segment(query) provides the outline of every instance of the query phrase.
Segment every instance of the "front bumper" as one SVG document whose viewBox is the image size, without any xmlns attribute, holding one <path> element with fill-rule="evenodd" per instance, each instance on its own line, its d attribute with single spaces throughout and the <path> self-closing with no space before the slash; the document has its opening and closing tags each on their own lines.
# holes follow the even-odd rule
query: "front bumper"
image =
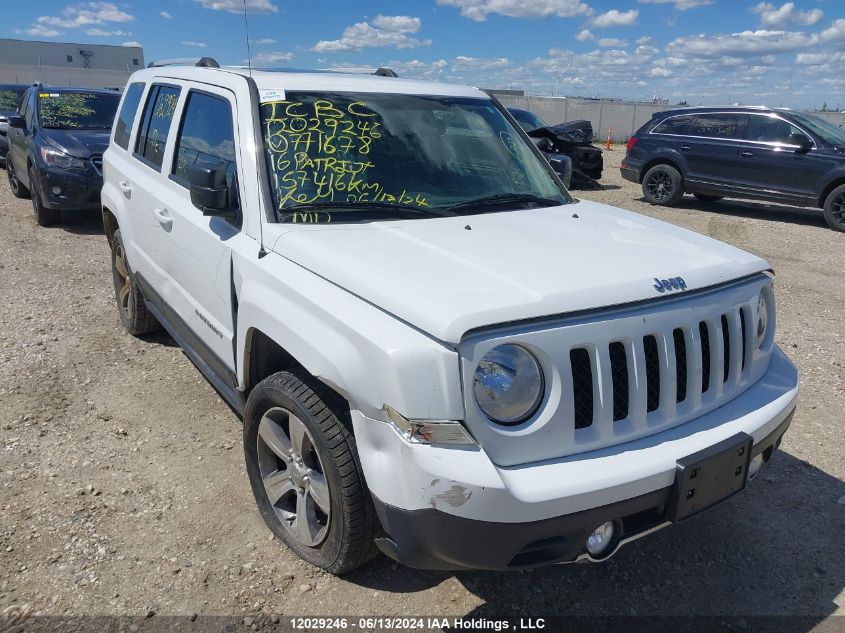
<svg viewBox="0 0 845 633">
<path fill-rule="evenodd" d="M 680 426 L 621 445 L 522 466 L 497 468 L 481 449 L 444 448 L 408 443 L 389 424 L 352 414 L 362 466 L 386 535 L 377 542 L 383 552 L 408 566 L 431 569 L 511 569 L 572 561 L 582 556 L 585 538 L 604 521 L 621 522 L 621 544 L 666 524 L 678 461 L 743 432 L 753 438 L 752 456 L 762 453 L 768 461 L 791 421 L 798 390 L 798 373 L 782 351 L 775 347 L 768 372 L 752 387 L 720 408 Z"/>
<path fill-rule="evenodd" d="M 89 165 L 83 170 L 62 170 L 40 164 L 35 171 L 35 176 L 38 180 L 38 187 L 43 205 L 49 209 L 79 211 L 96 210 L 100 208 L 100 194 L 103 183 L 102 177 L 93 166 Z M 58 193 L 54 192 L 54 187 L 58 188 Z"/>
</svg>

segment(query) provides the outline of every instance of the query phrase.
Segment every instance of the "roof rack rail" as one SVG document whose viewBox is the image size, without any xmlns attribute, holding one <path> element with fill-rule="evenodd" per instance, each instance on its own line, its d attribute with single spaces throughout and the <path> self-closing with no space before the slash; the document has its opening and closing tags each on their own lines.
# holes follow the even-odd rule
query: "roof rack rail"
<svg viewBox="0 0 845 633">
<path fill-rule="evenodd" d="M 384 67 L 380 67 L 371 74 L 383 77 L 388 77 L 397 78 L 398 74 L 393 70 L 389 68 Z"/>
<path fill-rule="evenodd" d="M 219 64 L 214 58 L 205 56 L 199 59 L 191 58 L 181 58 L 153 61 L 148 64 L 147 68 L 171 66 L 194 66 L 208 68 L 220 68 Z"/>
</svg>

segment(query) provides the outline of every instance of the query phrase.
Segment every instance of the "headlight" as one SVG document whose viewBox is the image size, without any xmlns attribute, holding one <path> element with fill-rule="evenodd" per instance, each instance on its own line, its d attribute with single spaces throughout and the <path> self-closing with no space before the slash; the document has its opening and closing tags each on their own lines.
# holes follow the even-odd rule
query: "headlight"
<svg viewBox="0 0 845 633">
<path fill-rule="evenodd" d="M 475 371 L 473 391 L 477 403 L 484 413 L 493 421 L 505 425 L 515 425 L 525 420 L 535 413 L 541 403 L 544 393 L 544 380 L 542 371 L 536 358 L 523 347 L 512 344 L 506 344 L 494 348 L 483 357 Z"/>
<path fill-rule="evenodd" d="M 757 309 L 757 314 L 755 330 L 756 344 L 759 349 L 766 339 L 770 320 L 769 316 L 770 306 L 772 299 L 771 289 L 765 286 L 760 292 L 758 296 Z"/>
<path fill-rule="evenodd" d="M 40 151 L 42 159 L 47 165 L 63 169 L 84 169 L 84 163 L 79 159 L 52 148 L 41 146 Z"/>
</svg>

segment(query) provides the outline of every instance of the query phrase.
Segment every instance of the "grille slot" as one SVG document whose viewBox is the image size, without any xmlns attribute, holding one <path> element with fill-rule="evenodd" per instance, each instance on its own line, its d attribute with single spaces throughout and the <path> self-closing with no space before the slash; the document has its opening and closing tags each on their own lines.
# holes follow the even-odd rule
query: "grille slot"
<svg viewBox="0 0 845 633">
<path fill-rule="evenodd" d="M 746 319 L 746 308 L 741 308 L 739 312 L 740 322 L 741 335 L 742 339 L 742 354 L 741 365 L 743 372 L 746 367 L 746 346 L 747 342 Z"/>
<path fill-rule="evenodd" d="M 681 403 L 686 399 L 687 391 L 687 358 L 686 343 L 684 333 L 680 328 L 676 328 L 673 332 L 674 343 L 675 347 L 676 381 L 676 402 Z"/>
<path fill-rule="evenodd" d="M 628 365 L 626 350 L 624 346 L 621 342 L 612 342 L 609 347 L 609 353 L 611 368 L 611 374 L 613 390 L 613 420 L 616 421 L 622 420 L 628 417 L 629 407 L 629 388 Z"/>
<path fill-rule="evenodd" d="M 721 317 L 721 324 L 723 339 L 723 356 L 724 360 L 723 367 L 723 382 L 727 382 L 729 377 L 730 369 L 730 331 L 727 317 L 723 314 Z"/>
<path fill-rule="evenodd" d="M 573 382 L 574 410 L 575 429 L 587 428 L 592 425 L 594 413 L 593 382 L 592 362 L 588 350 L 584 348 L 579 348 L 570 350 L 570 359 Z"/>
<path fill-rule="evenodd" d="M 643 342 L 646 370 L 647 392 L 647 412 L 656 411 L 659 406 L 660 400 L 660 363 L 656 338 L 652 335 L 648 335 L 643 338 Z"/>
<path fill-rule="evenodd" d="M 711 359 L 709 333 L 707 324 L 702 320 L 699 324 L 699 332 L 701 341 L 702 361 L 702 394 L 708 392 L 710 385 L 710 357 Z"/>
</svg>

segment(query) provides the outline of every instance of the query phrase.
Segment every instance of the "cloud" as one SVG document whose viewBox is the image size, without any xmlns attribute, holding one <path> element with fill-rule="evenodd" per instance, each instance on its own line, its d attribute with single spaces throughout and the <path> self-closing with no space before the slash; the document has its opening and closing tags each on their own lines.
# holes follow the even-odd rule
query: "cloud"
<svg viewBox="0 0 845 633">
<path fill-rule="evenodd" d="M 638 0 L 639 3 L 644 4 L 673 4 L 675 8 L 680 11 L 685 11 L 691 9 L 713 4 L 713 0 Z"/>
<path fill-rule="evenodd" d="M 399 49 L 406 49 L 431 45 L 431 39 L 421 40 L 410 36 L 421 29 L 421 21 L 420 17 L 402 16 L 389 16 L 379 15 L 371 22 L 360 22 L 347 27 L 340 38 L 335 40 L 321 40 L 311 49 L 316 52 L 334 52 L 357 51 L 369 47 L 391 47 Z"/>
<path fill-rule="evenodd" d="M 248 12 L 265 13 L 276 13 L 278 9 L 275 4 L 269 0 L 230 0 L 194 0 L 207 9 L 222 11 L 226 11 L 232 13 L 242 13 L 245 7 Z"/>
<path fill-rule="evenodd" d="M 60 32 L 52 28 L 47 27 L 39 25 L 35 25 L 30 28 L 26 29 L 25 32 L 30 35 L 40 37 L 54 37 L 60 34 Z"/>
<path fill-rule="evenodd" d="M 457 56 L 452 66 L 453 70 L 489 70 L 497 68 L 501 68 L 509 66 L 512 62 L 507 58 L 478 58 L 467 56 Z"/>
<path fill-rule="evenodd" d="M 845 19 L 838 19 L 832 23 L 830 27 L 824 30 L 819 35 L 820 42 L 832 42 L 845 41 Z"/>
<path fill-rule="evenodd" d="M 458 7 L 462 16 L 475 21 L 485 21 L 489 14 L 497 14 L 514 18 L 536 18 L 556 16 L 563 18 L 570 18 L 585 15 L 591 15 L 592 11 L 589 6 L 580 0 L 437 0 L 437 5 Z"/>
<path fill-rule="evenodd" d="M 111 31 L 98 28 L 85 29 L 85 33 L 90 36 L 103 37 L 121 36 L 125 37 L 133 34 L 130 32 L 119 30 Z"/>
<path fill-rule="evenodd" d="M 269 38 L 262 38 L 252 41 L 253 44 L 262 45 L 268 45 L 277 43 L 275 39 Z"/>
<path fill-rule="evenodd" d="M 668 44 L 666 49 L 669 54 L 674 56 L 712 59 L 721 57 L 725 55 L 741 57 L 756 56 L 792 51 L 809 47 L 817 43 L 818 37 L 800 32 L 757 30 L 731 34 L 710 36 L 702 34 L 685 38 L 677 38 Z"/>
<path fill-rule="evenodd" d="M 182 41 L 181 44 L 185 46 L 195 47 L 200 48 L 207 48 L 207 44 L 203 42 L 195 41 Z"/>
<path fill-rule="evenodd" d="M 761 22 L 764 27 L 783 27 L 791 24 L 801 26 L 808 26 L 813 25 L 820 21 L 823 16 L 823 12 L 818 8 L 805 11 L 796 10 L 794 2 L 788 2 L 777 8 L 773 4 L 766 2 L 761 2 L 751 9 L 751 12 L 761 15 Z"/>
<path fill-rule="evenodd" d="M 672 76 L 673 72 L 669 69 L 661 67 L 654 67 L 649 70 L 648 77 L 658 77 L 663 78 Z"/>
<path fill-rule="evenodd" d="M 133 47 L 142 48 L 142 44 L 136 41 L 126 41 L 128 42 L 124 42 L 120 45 L 123 47 Z"/>
<path fill-rule="evenodd" d="M 102 25 L 108 23 L 125 23 L 134 21 L 135 17 L 118 8 L 115 4 L 107 2 L 86 2 L 64 8 L 59 16 L 41 16 L 37 18 L 34 27 L 79 28 L 94 25 Z"/>
<path fill-rule="evenodd" d="M 634 41 L 637 45 L 644 46 L 650 46 L 653 42 L 653 41 L 652 37 L 647 36 L 643 36 Z"/>
<path fill-rule="evenodd" d="M 169 12 L 165 11 L 161 11 L 160 14 L 160 16 L 166 19 L 172 19 L 173 17 Z"/>
<path fill-rule="evenodd" d="M 613 9 L 595 17 L 590 21 L 591 25 L 597 28 L 603 28 L 625 26 L 631 26 L 637 23 L 640 10 L 634 9 L 625 12 Z"/>
<path fill-rule="evenodd" d="M 626 40 L 615 38 L 601 38 L 597 40 L 597 44 L 602 47 L 611 48 L 627 48 L 629 42 Z"/>
<path fill-rule="evenodd" d="M 283 62 L 290 61 L 294 56 L 292 52 L 276 51 L 271 52 L 264 52 L 256 54 L 253 59 L 254 65 L 263 66 L 269 66 Z"/>
<path fill-rule="evenodd" d="M 584 29 L 579 31 L 575 37 L 576 40 L 580 42 L 592 41 L 595 37 L 592 32 L 588 29 Z"/>
</svg>

